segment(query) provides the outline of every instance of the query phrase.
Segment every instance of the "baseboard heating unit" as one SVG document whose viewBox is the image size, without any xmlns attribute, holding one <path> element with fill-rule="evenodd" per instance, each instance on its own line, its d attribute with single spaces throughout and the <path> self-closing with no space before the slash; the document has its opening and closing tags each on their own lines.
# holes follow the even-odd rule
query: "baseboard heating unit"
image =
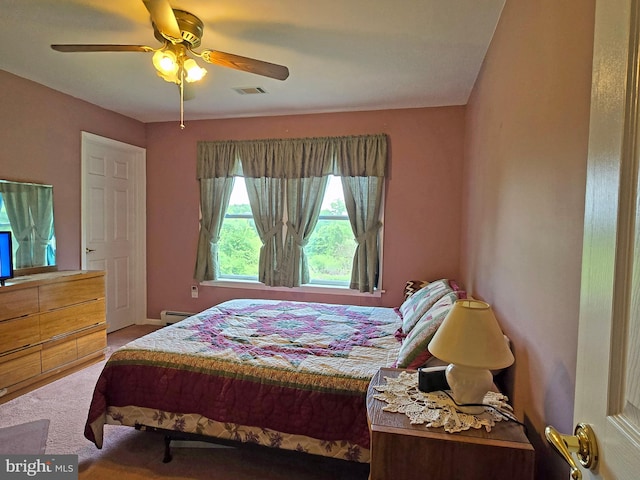
<svg viewBox="0 0 640 480">
<path fill-rule="evenodd" d="M 176 311 L 166 310 L 162 310 L 161 313 L 161 321 L 168 325 L 176 323 L 190 316 L 194 315 L 194 313 Z"/>
</svg>

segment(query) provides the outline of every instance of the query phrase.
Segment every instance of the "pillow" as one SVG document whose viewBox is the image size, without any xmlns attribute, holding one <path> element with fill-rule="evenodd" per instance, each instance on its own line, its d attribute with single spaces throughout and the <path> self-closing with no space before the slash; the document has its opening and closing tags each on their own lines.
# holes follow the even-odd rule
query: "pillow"
<svg viewBox="0 0 640 480">
<path fill-rule="evenodd" d="M 399 351 L 395 367 L 415 369 L 425 364 L 428 359 L 432 356 L 427 347 L 433 336 L 454 304 L 458 297 L 457 293 L 451 291 L 443 295 L 419 320 L 403 341 Z"/>
<path fill-rule="evenodd" d="M 403 320 L 401 329 L 403 333 L 408 334 L 421 317 L 441 298 L 446 294 L 452 292 L 448 280 L 442 279 L 430 283 L 412 294 L 399 308 L 399 310 Z"/>
<path fill-rule="evenodd" d="M 411 280 L 406 282 L 404 289 L 404 299 L 407 299 L 413 294 L 417 291 L 428 285 L 431 282 L 424 280 Z M 463 299 L 466 298 L 466 293 L 456 281 L 449 279 L 448 281 L 450 286 L 452 290 L 457 291 L 459 299 Z"/>
<path fill-rule="evenodd" d="M 406 282 L 404 290 L 404 295 L 406 301 L 409 297 L 417 291 L 428 285 L 431 282 L 424 280 L 411 280 Z"/>
</svg>

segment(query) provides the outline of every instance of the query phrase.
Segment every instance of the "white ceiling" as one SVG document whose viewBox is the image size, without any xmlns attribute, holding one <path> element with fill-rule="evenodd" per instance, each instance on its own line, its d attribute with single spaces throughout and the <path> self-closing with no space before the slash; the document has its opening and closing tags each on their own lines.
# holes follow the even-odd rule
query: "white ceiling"
<svg viewBox="0 0 640 480">
<path fill-rule="evenodd" d="M 196 98 L 185 103 L 185 120 L 452 105 L 466 104 L 506 0 L 171 0 L 172 7 L 186 10 L 198 16 L 205 24 L 202 47 L 237 54 L 287 66 L 291 72 L 288 80 L 280 81 L 198 61 L 209 71 L 204 80 L 195 86 Z M 50 44 L 79 43 L 104 43 L 146 45 L 156 48 L 161 45 L 154 37 L 147 10 L 141 0 L 0 0 L 0 69 L 144 122 L 175 120 L 179 118 L 179 93 L 177 85 L 165 82 L 155 74 L 150 53 L 61 53 L 50 50 Z M 241 95 L 233 89 L 239 87 L 261 87 L 269 93 L 260 95 Z"/>
</svg>

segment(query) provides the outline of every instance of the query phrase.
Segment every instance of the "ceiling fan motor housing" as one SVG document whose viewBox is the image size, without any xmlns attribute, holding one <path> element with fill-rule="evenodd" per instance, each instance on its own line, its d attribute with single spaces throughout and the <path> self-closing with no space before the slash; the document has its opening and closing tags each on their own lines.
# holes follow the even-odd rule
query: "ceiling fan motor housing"
<svg viewBox="0 0 640 480">
<path fill-rule="evenodd" d="M 196 48 L 200 46 L 203 33 L 204 25 L 202 21 L 194 15 L 184 10 L 173 9 L 180 31 L 184 43 L 186 43 L 192 48 Z M 165 42 L 166 38 L 159 32 L 155 24 L 153 24 L 155 38 L 161 42 Z"/>
</svg>

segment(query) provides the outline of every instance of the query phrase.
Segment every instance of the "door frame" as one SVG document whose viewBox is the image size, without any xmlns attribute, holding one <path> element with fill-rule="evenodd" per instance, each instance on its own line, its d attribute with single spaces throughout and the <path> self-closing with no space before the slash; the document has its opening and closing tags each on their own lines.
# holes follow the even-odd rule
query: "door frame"
<svg viewBox="0 0 640 480">
<path fill-rule="evenodd" d="M 87 258 L 86 251 L 87 241 L 88 213 L 87 188 L 88 158 L 86 154 L 88 142 L 97 143 L 109 147 L 127 150 L 135 154 L 134 169 L 135 180 L 134 206 L 136 218 L 134 235 L 135 239 L 133 251 L 135 258 L 132 276 L 130 295 L 137 325 L 146 321 L 147 313 L 146 249 L 146 149 L 81 130 L 81 269 L 87 269 Z"/>
</svg>

